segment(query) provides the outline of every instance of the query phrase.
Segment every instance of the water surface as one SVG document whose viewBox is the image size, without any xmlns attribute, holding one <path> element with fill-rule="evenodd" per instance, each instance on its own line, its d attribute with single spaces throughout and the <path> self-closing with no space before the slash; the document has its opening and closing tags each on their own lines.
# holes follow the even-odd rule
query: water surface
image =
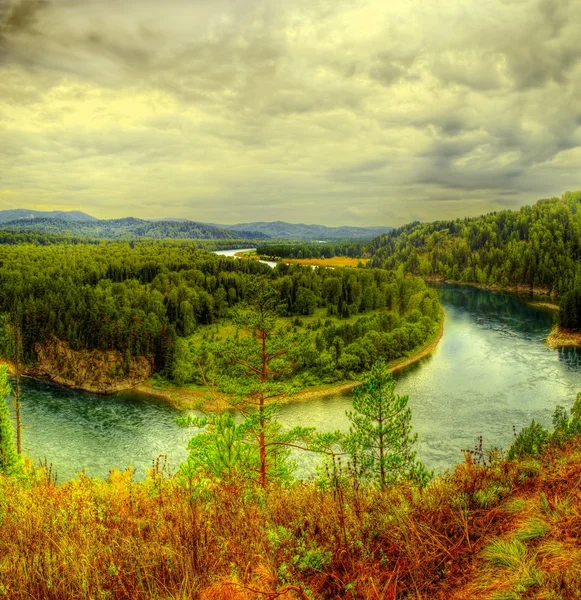
<svg viewBox="0 0 581 600">
<path fill-rule="evenodd" d="M 581 385 L 581 355 L 574 349 L 555 351 L 546 347 L 544 340 L 555 318 L 550 312 L 528 305 L 512 296 L 461 286 L 439 285 L 439 289 L 446 316 L 443 337 L 433 354 L 398 375 L 398 392 L 409 394 L 414 429 L 418 434 L 418 453 L 429 467 L 439 470 L 450 467 L 462 458 L 461 449 L 473 447 L 475 438 L 482 435 L 485 447 L 509 445 L 514 424 L 518 429 L 535 419 L 548 426 L 556 404 L 571 406 Z M 111 467 L 133 465 L 141 479 L 158 454 L 168 454 L 170 466 L 176 467 L 187 455 L 186 444 L 192 432 L 178 427 L 174 421 L 178 411 L 157 400 L 131 393 L 102 396 L 69 390 L 56 385 L 26 379 L 23 392 L 24 446 L 28 455 L 36 460 L 45 458 L 55 466 L 60 481 L 71 478 L 84 467 L 89 475 L 106 476 Z M 286 426 L 314 426 L 322 430 L 347 429 L 349 424 L 344 412 L 351 408 L 350 394 L 322 397 L 306 402 L 288 404 L 282 407 L 281 420 Z M 312 470 L 312 459 L 307 455 L 300 457 L 300 473 L 304 475 Z"/>
</svg>

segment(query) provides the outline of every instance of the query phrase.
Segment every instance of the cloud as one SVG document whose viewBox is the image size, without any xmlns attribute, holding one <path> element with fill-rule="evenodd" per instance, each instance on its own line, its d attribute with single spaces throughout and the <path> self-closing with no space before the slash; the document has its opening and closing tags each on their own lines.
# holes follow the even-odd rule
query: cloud
<svg viewBox="0 0 581 600">
<path fill-rule="evenodd" d="M 0 2 L 0 206 L 78 208 L 102 217 L 135 216 L 158 217 L 163 213 L 216 222 L 284 219 L 332 224 L 397 225 L 413 219 L 449 218 L 515 206 L 581 185 L 581 52 L 576 25 L 581 21 L 581 0 L 492 0 L 480 4 L 449 0 L 436 3 L 374 0 L 292 0 L 274 3 L 263 0 L 5 0 Z"/>
</svg>

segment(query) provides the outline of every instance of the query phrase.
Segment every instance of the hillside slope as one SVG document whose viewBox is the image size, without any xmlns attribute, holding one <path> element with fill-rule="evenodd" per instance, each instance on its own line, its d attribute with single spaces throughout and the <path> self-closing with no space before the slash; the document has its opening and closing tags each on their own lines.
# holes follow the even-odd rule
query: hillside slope
<svg viewBox="0 0 581 600">
<path fill-rule="evenodd" d="M 177 239 L 231 239 L 240 238 L 240 234 L 192 221 L 148 221 L 131 217 L 120 219 L 106 220 L 74 221 L 43 217 L 24 220 L 18 220 L 2 223 L 2 229 L 16 231 L 33 231 L 56 235 L 61 235 L 107 239 L 137 239 L 141 238 L 164 239 L 170 238 Z"/>
<path fill-rule="evenodd" d="M 581 285 L 581 192 L 565 192 L 562 197 L 542 200 L 531 206 L 526 206 L 517 211 L 506 211 L 491 213 L 480 217 L 428 223 L 412 223 L 374 240 L 369 246 L 373 256 L 372 266 L 394 268 L 403 263 L 408 272 L 425 276 L 506 288 L 524 287 L 530 291 L 558 294 Z"/>
<path fill-rule="evenodd" d="M 367 240 L 390 231 L 392 227 L 354 227 L 348 226 L 330 227 L 314 224 L 296 224 L 279 221 L 272 222 L 253 222 L 230 225 L 215 225 L 217 227 L 236 232 L 246 231 L 251 232 L 258 232 L 270 238 L 283 239 L 318 240 L 345 240 L 349 239 L 358 240 Z"/>
<path fill-rule="evenodd" d="M 87 221 L 98 221 L 98 219 L 81 211 L 44 211 L 25 209 L 9 209 L 7 210 L 0 210 L 0 223 L 2 224 L 14 221 L 23 221 L 21 220 L 31 221 L 35 219 L 57 219 L 68 222 Z"/>
<path fill-rule="evenodd" d="M 446 600 L 573 599 L 581 596 L 581 439 L 574 437 L 554 442 L 542 455 L 509 460 L 498 455 L 482 465 L 469 457 L 451 473 L 437 478 L 422 491 L 404 484 L 382 490 L 359 485 L 347 475 L 332 476 L 322 483 L 304 482 L 259 491 L 235 482 L 169 476 L 161 459 L 156 462 L 147 481 L 135 483 L 130 472 L 113 471 L 105 482 L 82 475 L 70 482 L 56 486 L 49 471 L 38 471 L 26 484 L 0 475 L 2 530 L 0 538 L 0 589 L 6 598 L 125 598 L 140 599 L 190 598 L 234 600 L 265 598 L 320 600 L 339 598 L 397 600 Z"/>
</svg>

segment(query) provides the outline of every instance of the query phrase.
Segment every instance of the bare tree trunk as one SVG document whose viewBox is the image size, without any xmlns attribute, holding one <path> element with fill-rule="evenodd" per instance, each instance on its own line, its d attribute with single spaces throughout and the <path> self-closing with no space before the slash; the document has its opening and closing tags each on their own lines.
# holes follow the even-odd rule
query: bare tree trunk
<svg viewBox="0 0 581 600">
<path fill-rule="evenodd" d="M 260 475 L 260 485 L 264 488 L 266 487 L 267 477 L 267 463 L 266 444 L 264 410 L 265 401 L 264 397 L 264 393 L 261 393 L 259 403 L 260 424 L 261 430 L 259 436 Z M 260 333 L 262 349 L 261 384 L 265 384 L 267 377 L 267 365 L 268 361 L 266 345 L 266 331 L 261 331 Z"/>
<path fill-rule="evenodd" d="M 16 431 L 17 453 L 22 454 L 22 432 L 21 409 L 21 382 L 22 366 L 21 362 L 22 356 L 22 343 L 20 326 L 16 325 L 14 329 L 15 341 L 15 390 L 14 399 L 16 423 Z"/>
</svg>

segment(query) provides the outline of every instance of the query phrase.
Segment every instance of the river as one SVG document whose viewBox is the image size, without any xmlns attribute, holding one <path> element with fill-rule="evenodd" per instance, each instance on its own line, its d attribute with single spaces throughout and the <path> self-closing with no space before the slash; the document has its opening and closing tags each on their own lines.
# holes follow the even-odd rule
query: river
<svg viewBox="0 0 581 600">
<path fill-rule="evenodd" d="M 228 257 L 239 258 L 235 254 L 242 252 L 246 252 L 251 250 L 255 250 L 257 248 L 243 248 L 241 249 L 237 249 L 225 250 L 215 251 L 215 254 Z M 259 260 L 259 262 L 266 264 L 272 267 L 274 267 L 278 264 L 274 261 Z"/>
<path fill-rule="evenodd" d="M 573 349 L 554 351 L 545 346 L 544 339 L 550 330 L 555 316 L 545 310 L 530 306 L 509 295 L 461 286 L 438 285 L 446 316 L 443 337 L 433 354 L 398 375 L 398 392 L 409 394 L 419 457 L 432 469 L 443 470 L 462 460 L 461 449 L 473 447 L 476 436 L 483 435 L 484 447 L 507 446 L 511 441 L 513 424 L 518 430 L 534 419 L 549 426 L 555 405 L 571 406 L 581 385 L 581 354 Z M 70 390 L 53 384 L 26 379 L 23 387 L 22 416 L 25 427 L 23 433 L 25 453 L 36 461 L 45 459 L 54 466 L 59 481 L 67 480 L 85 468 L 88 475 L 106 476 L 110 468 L 133 465 L 140 480 L 159 454 L 167 454 L 170 468 L 175 468 L 187 455 L 186 444 L 192 432 L 175 425 L 176 410 L 155 399 L 132 393 L 102 396 Z M 283 406 L 280 418 L 284 425 L 316 426 L 321 430 L 347 429 L 349 424 L 344 411 L 351 408 L 350 394 L 329 396 Z M 299 475 L 312 471 L 312 459 L 304 455 L 299 457 Z"/>
</svg>

